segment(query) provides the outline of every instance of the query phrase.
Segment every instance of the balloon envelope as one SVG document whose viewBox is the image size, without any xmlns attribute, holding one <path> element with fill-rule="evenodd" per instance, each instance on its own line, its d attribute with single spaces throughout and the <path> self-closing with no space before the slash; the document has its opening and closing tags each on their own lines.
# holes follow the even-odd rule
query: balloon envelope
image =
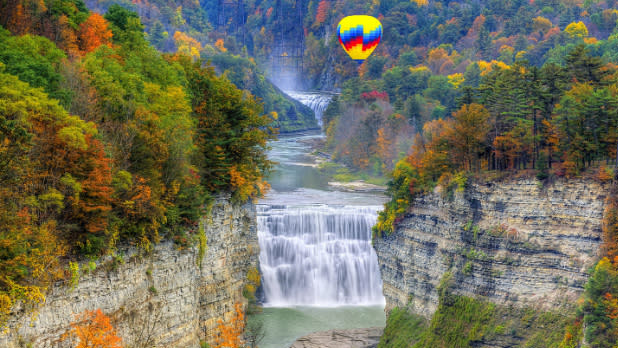
<svg viewBox="0 0 618 348">
<path fill-rule="evenodd" d="M 344 17 L 339 24 L 337 30 L 339 41 L 342 46 L 351 58 L 361 63 L 371 54 L 380 41 L 382 34 L 382 25 L 377 19 L 371 16 L 363 15 L 355 15 Z"/>
</svg>

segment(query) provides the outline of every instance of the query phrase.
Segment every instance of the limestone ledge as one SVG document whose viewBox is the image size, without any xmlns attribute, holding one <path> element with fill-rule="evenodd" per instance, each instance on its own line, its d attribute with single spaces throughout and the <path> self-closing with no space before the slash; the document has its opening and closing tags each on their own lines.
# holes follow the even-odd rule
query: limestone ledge
<svg viewBox="0 0 618 348">
<path fill-rule="evenodd" d="M 298 339 L 290 348 L 373 348 L 377 347 L 384 329 L 381 327 L 373 327 L 371 328 L 349 329 L 341 329 L 318 332 L 311 333 Z"/>
<path fill-rule="evenodd" d="M 78 313 L 99 308 L 110 317 L 125 346 L 136 347 L 199 347 L 199 341 L 204 339 L 212 344 L 215 336 L 215 329 L 219 318 L 229 321 L 235 313 L 234 306 L 236 302 L 247 302 L 242 296 L 242 290 L 246 282 L 246 272 L 253 267 L 257 267 L 259 248 L 256 229 L 255 208 L 252 204 L 232 205 L 227 197 L 219 197 L 214 204 L 211 215 L 204 223 L 208 246 L 200 268 L 198 264 L 198 248 L 180 251 L 170 242 L 164 242 L 156 246 L 151 254 L 139 257 L 136 249 L 122 249 L 124 263 L 119 264 L 113 271 L 106 269 L 112 261 L 110 256 L 97 262 L 97 269 L 91 273 L 80 277 L 78 285 L 72 290 L 62 283 L 54 286 L 47 295 L 46 303 L 39 308 L 34 318 L 19 311 L 13 315 L 5 332 L 0 334 L 0 347 L 15 348 L 30 344 L 34 347 L 57 348 L 70 346 L 60 338 L 70 329 L 70 324 Z"/>
<path fill-rule="evenodd" d="M 544 186 L 534 179 L 519 179 L 500 183 L 470 184 L 465 190 L 450 197 L 441 193 L 439 188 L 416 199 L 392 235 L 374 241 L 381 270 L 387 311 L 396 306 L 407 306 L 410 310 L 427 318 L 431 317 L 438 305 L 438 287 L 446 271 L 453 274 L 451 288 L 457 294 L 474 297 L 482 296 L 498 304 L 534 307 L 547 310 L 572 305 L 581 294 L 588 277 L 587 272 L 599 255 L 602 233 L 601 225 L 608 188 L 594 182 L 579 180 L 560 180 Z"/>
</svg>

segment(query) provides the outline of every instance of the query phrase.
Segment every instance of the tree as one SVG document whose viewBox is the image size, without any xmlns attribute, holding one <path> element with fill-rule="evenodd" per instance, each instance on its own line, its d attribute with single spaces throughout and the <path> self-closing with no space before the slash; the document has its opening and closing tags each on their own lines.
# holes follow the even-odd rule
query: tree
<svg viewBox="0 0 618 348">
<path fill-rule="evenodd" d="M 261 114 L 261 107 L 252 96 L 239 90 L 224 77 L 218 79 L 212 67 L 201 68 L 201 61 L 191 63 L 183 60 L 190 86 L 193 114 L 197 122 L 197 129 L 194 142 L 197 147 L 196 160 L 203 186 L 213 192 L 223 189 L 232 189 L 235 199 L 244 200 L 248 198 L 261 195 L 267 187 L 264 181 L 265 173 L 270 170 L 271 164 L 264 151 L 267 147 L 267 140 L 274 138 L 274 130 L 269 125 L 272 121 L 265 115 Z"/>
<path fill-rule="evenodd" d="M 492 44 L 491 37 L 488 29 L 483 25 L 480 29 L 479 33 L 478 38 L 475 42 L 475 46 L 481 58 L 489 58 L 489 52 L 491 48 Z"/>
<path fill-rule="evenodd" d="M 322 24 L 326 19 L 328 15 L 329 5 L 328 0 L 321 0 L 319 3 L 316 14 L 315 19 L 314 26 L 318 26 Z"/>
<path fill-rule="evenodd" d="M 111 47 L 112 32 L 108 27 L 107 21 L 100 15 L 96 13 L 92 13 L 84 23 L 80 24 L 79 43 L 80 48 L 83 53 L 88 53 L 96 49 L 101 45 L 106 45 Z"/>
<path fill-rule="evenodd" d="M 100 308 L 94 311 L 87 310 L 77 315 L 75 322 L 71 324 L 71 328 L 70 335 L 71 339 L 76 340 L 76 348 L 121 348 L 122 339 L 118 337 L 110 321 L 110 318 L 103 313 Z"/>
<path fill-rule="evenodd" d="M 573 22 L 566 26 L 565 31 L 571 38 L 582 39 L 589 36 L 588 30 L 586 26 L 583 22 L 579 21 L 580 22 Z"/>
<path fill-rule="evenodd" d="M 452 150 L 453 162 L 458 163 L 461 168 L 468 171 L 481 169 L 478 162 L 479 156 L 484 149 L 486 138 L 488 133 L 487 122 L 490 116 L 486 108 L 479 104 L 471 104 L 469 105 L 463 105 L 458 111 L 453 114 L 454 121 L 451 133 L 447 135 Z"/>
<path fill-rule="evenodd" d="M 173 37 L 175 41 L 177 47 L 177 51 L 182 54 L 193 57 L 194 59 L 198 59 L 200 56 L 201 47 L 201 43 L 196 40 L 188 35 L 180 31 L 176 31 Z"/>
<path fill-rule="evenodd" d="M 224 324 L 223 320 L 219 318 L 217 328 L 218 334 L 214 348 L 239 348 L 243 347 L 244 341 L 242 338 L 243 331 L 245 326 L 245 317 L 241 303 L 236 303 L 234 308 L 235 310 L 235 314 L 231 319 L 229 325 Z"/>
<path fill-rule="evenodd" d="M 599 57 L 591 56 L 587 48 L 583 45 L 577 45 L 573 50 L 569 52 L 566 58 L 567 72 L 575 82 L 584 83 L 588 81 L 592 82 L 596 84 L 600 83 L 609 72 L 603 69 L 603 62 Z"/>
</svg>

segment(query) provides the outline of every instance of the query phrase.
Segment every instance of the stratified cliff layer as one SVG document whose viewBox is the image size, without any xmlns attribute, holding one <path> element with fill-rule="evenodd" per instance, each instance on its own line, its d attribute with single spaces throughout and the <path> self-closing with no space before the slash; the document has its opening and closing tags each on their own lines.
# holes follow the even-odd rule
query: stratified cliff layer
<svg viewBox="0 0 618 348">
<path fill-rule="evenodd" d="M 497 183 L 469 184 L 464 191 L 447 194 L 438 191 L 417 198 L 392 235 L 374 241 L 381 270 L 387 310 L 397 307 L 407 307 L 410 311 L 430 319 L 439 304 L 438 286 L 445 273 L 452 274 L 449 287 L 454 294 L 471 297 L 482 297 L 497 304 L 553 310 L 575 301 L 582 292 L 587 279 L 587 271 L 598 258 L 602 232 L 601 227 L 606 189 L 598 183 L 578 180 L 558 181 L 544 186 L 533 179 L 521 179 Z"/>
<path fill-rule="evenodd" d="M 251 204 L 240 206 L 230 204 L 227 199 L 220 198 L 215 201 L 210 218 L 204 223 L 208 244 L 200 268 L 198 248 L 180 251 L 170 242 L 159 244 L 152 253 L 144 256 L 138 256 L 135 250 L 127 250 L 122 258 L 101 260 L 96 270 L 80 277 L 78 285 L 71 290 L 65 285 L 58 285 L 48 294 L 46 303 L 39 308 L 33 321 L 30 316 L 17 313 L 9 323 L 9 330 L 0 335 L 0 347 L 20 347 L 28 343 L 35 347 L 69 347 L 68 343 L 61 340 L 61 336 L 70 329 L 70 324 L 80 312 L 99 308 L 110 317 L 125 347 L 199 347 L 199 341 L 204 339 L 212 344 L 218 319 L 230 320 L 234 314 L 234 305 L 238 302 L 245 303 L 242 293 L 248 270 L 257 266 L 259 249 L 256 230 L 255 207 Z"/>
</svg>

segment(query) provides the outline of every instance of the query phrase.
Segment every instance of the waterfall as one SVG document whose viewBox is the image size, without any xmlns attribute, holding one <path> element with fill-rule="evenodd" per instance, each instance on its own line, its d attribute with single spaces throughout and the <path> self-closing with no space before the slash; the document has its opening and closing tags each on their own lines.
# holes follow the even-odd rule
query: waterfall
<svg viewBox="0 0 618 348">
<path fill-rule="evenodd" d="M 261 204 L 257 206 L 258 233 L 260 248 L 260 263 L 265 301 L 265 305 L 277 307 L 299 305 L 322 306 L 384 304 L 380 273 L 376 255 L 371 246 L 371 229 L 377 218 L 377 212 L 382 206 L 357 206 L 314 204 L 283 205 Z"/>
<path fill-rule="evenodd" d="M 316 119 L 319 125 L 322 126 L 322 116 L 334 94 L 330 94 L 323 92 L 307 92 L 285 91 L 289 96 L 299 101 L 303 104 L 306 105 L 314 111 Z"/>
</svg>

